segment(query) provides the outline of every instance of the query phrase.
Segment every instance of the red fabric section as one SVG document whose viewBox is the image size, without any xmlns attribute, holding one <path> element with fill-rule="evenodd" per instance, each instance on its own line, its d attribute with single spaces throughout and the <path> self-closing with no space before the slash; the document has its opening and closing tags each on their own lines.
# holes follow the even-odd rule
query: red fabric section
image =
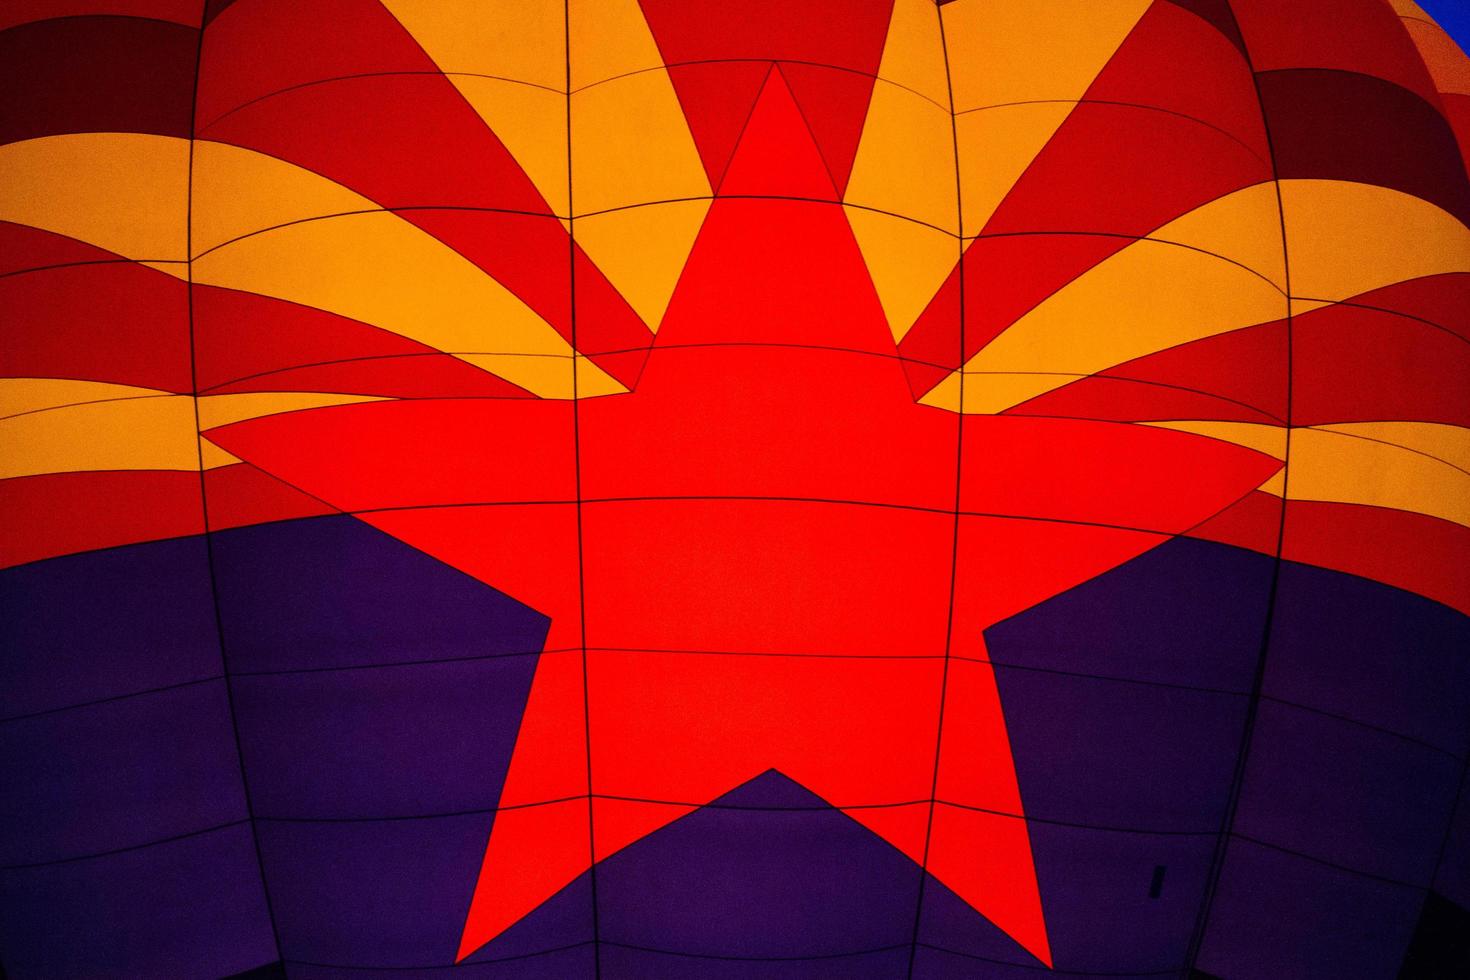
<svg viewBox="0 0 1470 980">
<path fill-rule="evenodd" d="M 0 91 L 4 91 L 6 104 L 0 115 L 0 144 L 65 133 L 95 132 L 137 132 L 188 138 L 192 121 L 192 96 L 199 42 L 198 30 L 173 21 L 127 16 L 69 16 L 0 30 Z"/>
<path fill-rule="evenodd" d="M 195 342 L 200 390 L 294 390 L 272 387 L 278 382 L 278 373 L 292 368 L 354 358 L 374 358 L 431 353 L 432 349 L 382 329 L 310 307 L 251 293 L 209 286 L 194 287 Z"/>
<path fill-rule="evenodd" d="M 51 557 L 133 543 L 201 533 L 204 529 L 199 476 L 196 471 L 102 471 L 38 475 L 0 481 L 0 568 Z"/>
<path fill-rule="evenodd" d="M 187 283 L 173 276 L 133 262 L 109 262 L 49 269 L 0 278 L 0 309 L 6 310 L 4 370 L 9 376 L 85 379 L 183 392 L 192 390 Z"/>
<path fill-rule="evenodd" d="M 1425 515 L 1352 504 L 1291 500 L 1288 507 L 1283 558 L 1338 570 L 1395 586 L 1425 596 L 1470 614 L 1470 528 Z"/>
<path fill-rule="evenodd" d="M 1427 421 L 1470 426 L 1470 347 L 1453 329 L 1464 329 L 1466 289 L 1470 276 L 1437 276 L 1396 285 L 1354 298 L 1353 305 L 1335 305 L 1314 310 L 1293 319 L 1294 358 L 1293 421 L 1298 425 L 1387 420 Z"/>
<path fill-rule="evenodd" d="M 771 67 L 769 62 L 746 61 L 742 62 L 711 62 L 669 66 L 668 73 L 679 99 L 711 186 L 718 190 L 727 166 Z"/>
<path fill-rule="evenodd" d="M 799 61 L 852 69 L 872 74 L 877 70 L 891 14 L 892 0 L 810 0 L 798 4 L 780 0 L 750 0 L 737 4 L 713 0 L 641 0 L 641 7 L 665 61 L 670 64 L 702 60 L 741 59 Z"/>
<path fill-rule="evenodd" d="M 54 18 L 94 15 L 147 18 L 170 22 L 196 28 L 200 22 L 201 8 L 199 0 L 9 0 L 0 11 L 0 30 L 26 23 Z"/>
<path fill-rule="evenodd" d="M 249 464 L 237 463 L 206 471 L 204 483 L 211 531 L 216 531 L 247 525 L 335 513 L 335 509 L 291 487 L 280 480 Z"/>
<path fill-rule="evenodd" d="M 1287 4 L 1277 0 L 1230 0 L 1254 67 L 1259 72 L 1290 68 L 1329 68 L 1366 74 L 1400 85 L 1434 103 L 1435 89 L 1409 35 L 1404 30 L 1392 5 L 1382 0 L 1295 0 Z"/>
<path fill-rule="evenodd" d="M 798 64 L 785 64 L 780 68 L 825 161 L 833 183 L 839 194 L 844 192 L 851 172 L 866 117 L 874 82 L 871 76 L 859 73 Z"/>
<path fill-rule="evenodd" d="M 780 72 L 772 72 L 767 79 L 740 140 L 720 188 L 721 195 L 764 195 L 836 200 L 837 196 L 826 166 L 786 82 Z"/>
</svg>

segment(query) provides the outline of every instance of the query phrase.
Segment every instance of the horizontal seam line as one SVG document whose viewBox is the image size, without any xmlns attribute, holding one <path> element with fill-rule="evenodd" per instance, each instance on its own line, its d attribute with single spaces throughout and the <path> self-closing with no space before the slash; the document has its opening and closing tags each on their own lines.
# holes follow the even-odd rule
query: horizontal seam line
<svg viewBox="0 0 1470 980">
<path fill-rule="evenodd" d="M 91 860 L 164 845 L 236 827 L 251 824 L 249 817 L 197 830 L 107 850 L 68 857 L 35 862 L 0 865 L 0 872 L 16 871 Z"/>
</svg>

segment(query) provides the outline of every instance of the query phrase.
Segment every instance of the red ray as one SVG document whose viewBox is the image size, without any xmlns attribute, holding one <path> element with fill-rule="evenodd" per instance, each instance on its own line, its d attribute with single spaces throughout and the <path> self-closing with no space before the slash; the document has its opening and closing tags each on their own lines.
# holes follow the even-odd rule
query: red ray
<svg viewBox="0 0 1470 980">
<path fill-rule="evenodd" d="M 771 70 L 771 63 L 762 61 L 718 61 L 669 66 L 668 73 L 675 89 L 712 188 L 719 189 L 726 168 L 766 77 Z"/>
<path fill-rule="evenodd" d="M 768 195 L 833 200 L 836 192 L 818 149 L 811 139 L 806 123 L 781 72 L 772 70 L 768 75 L 720 187 L 721 195 Z"/>
<path fill-rule="evenodd" d="M 821 151 L 839 195 L 844 192 L 851 172 L 867 113 L 874 81 L 870 75 L 803 64 L 784 64 L 780 68 Z"/>
</svg>

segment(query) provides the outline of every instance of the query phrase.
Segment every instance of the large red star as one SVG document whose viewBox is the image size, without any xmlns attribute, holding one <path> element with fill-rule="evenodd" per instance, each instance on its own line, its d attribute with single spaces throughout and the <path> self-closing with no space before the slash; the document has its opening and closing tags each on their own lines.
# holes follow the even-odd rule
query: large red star
<svg viewBox="0 0 1470 980">
<path fill-rule="evenodd" d="M 836 196 L 785 90 L 764 95 L 696 244 L 634 392 L 576 402 L 486 398 L 378 402 L 257 419 L 209 433 L 223 448 L 537 609 L 551 618 L 463 935 L 460 957 L 478 950 L 597 862 L 773 767 L 785 773 L 908 855 L 1043 962 L 1050 962 L 1047 932 L 1004 716 L 981 635 L 987 626 L 1136 556 L 1237 501 L 1277 470 L 1278 461 L 1236 446 L 1155 427 L 1066 419 L 960 415 L 915 404 L 866 269 L 839 205 L 740 195 Z"/>
</svg>

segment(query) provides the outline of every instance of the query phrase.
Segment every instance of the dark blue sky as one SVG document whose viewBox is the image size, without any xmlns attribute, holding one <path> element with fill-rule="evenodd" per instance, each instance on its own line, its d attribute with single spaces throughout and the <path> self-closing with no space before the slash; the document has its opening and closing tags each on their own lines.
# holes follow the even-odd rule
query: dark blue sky
<svg viewBox="0 0 1470 980">
<path fill-rule="evenodd" d="M 1470 0 L 1418 0 L 1420 6 L 1436 20 L 1458 43 L 1463 50 L 1470 50 Z"/>
</svg>

